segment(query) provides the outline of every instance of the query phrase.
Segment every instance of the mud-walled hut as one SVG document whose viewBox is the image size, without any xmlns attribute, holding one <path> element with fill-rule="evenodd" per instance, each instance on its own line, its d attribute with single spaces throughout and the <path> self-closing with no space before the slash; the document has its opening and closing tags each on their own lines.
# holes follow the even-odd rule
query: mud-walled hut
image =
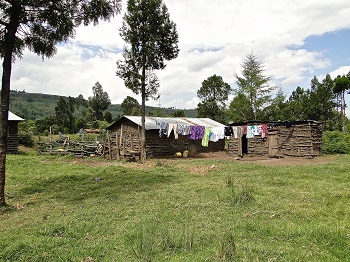
<svg viewBox="0 0 350 262">
<path fill-rule="evenodd" d="M 164 117 L 145 117 L 146 141 L 146 153 L 148 158 L 174 156 L 177 152 L 188 154 L 188 156 L 193 156 L 199 153 L 208 152 L 224 151 L 225 142 L 224 141 L 224 130 L 225 126 L 209 118 Z M 129 156 L 139 156 L 140 152 L 141 116 L 124 116 L 107 128 L 110 134 L 110 155 L 112 159 L 117 159 Z M 215 132 L 216 137 L 209 135 L 209 130 L 211 135 Z"/>
<path fill-rule="evenodd" d="M 241 156 L 245 155 L 249 156 L 282 157 L 288 156 L 301 157 L 314 157 L 319 155 L 322 142 L 322 137 L 324 126 L 323 122 L 311 121 L 292 121 L 282 122 L 254 122 L 236 123 L 230 124 L 232 130 L 232 134 L 229 139 L 228 146 L 228 154 L 232 156 Z"/>
<path fill-rule="evenodd" d="M 7 153 L 13 154 L 17 154 L 18 152 L 19 141 L 18 128 L 18 123 L 22 121 L 24 121 L 25 120 L 9 111 L 8 114 L 8 126 L 7 145 Z"/>
</svg>

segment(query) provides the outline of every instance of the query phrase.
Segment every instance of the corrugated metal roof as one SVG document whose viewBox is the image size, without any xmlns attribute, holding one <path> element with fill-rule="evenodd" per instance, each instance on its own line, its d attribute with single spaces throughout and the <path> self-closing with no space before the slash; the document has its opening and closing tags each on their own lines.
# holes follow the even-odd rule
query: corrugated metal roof
<svg viewBox="0 0 350 262">
<path fill-rule="evenodd" d="M 159 129 L 159 123 L 164 122 L 176 124 L 192 125 L 201 126 L 220 127 L 224 127 L 226 126 L 209 118 L 197 118 L 175 117 L 150 117 L 146 116 L 145 119 L 145 128 L 146 130 Z M 141 116 L 123 116 L 126 118 L 140 126 L 141 126 Z"/>
<path fill-rule="evenodd" d="M 16 115 L 9 111 L 8 114 L 8 120 L 11 121 L 23 121 L 25 120 L 20 117 Z"/>
</svg>

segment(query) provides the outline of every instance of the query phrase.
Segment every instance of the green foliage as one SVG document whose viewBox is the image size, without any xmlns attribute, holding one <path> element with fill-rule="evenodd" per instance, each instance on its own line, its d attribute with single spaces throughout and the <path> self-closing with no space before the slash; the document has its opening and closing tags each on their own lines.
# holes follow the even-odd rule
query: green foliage
<svg viewBox="0 0 350 262">
<path fill-rule="evenodd" d="M 103 112 L 108 109 L 108 108 L 111 103 L 111 101 L 107 92 L 104 92 L 102 87 L 100 83 L 96 82 L 94 86 L 92 88 L 93 92 L 93 96 L 88 98 L 89 104 L 89 108 L 90 106 L 93 111 L 93 120 L 103 120 Z"/>
<path fill-rule="evenodd" d="M 135 98 L 128 96 L 123 100 L 123 101 L 121 105 L 121 110 L 122 110 L 124 115 L 141 115 L 141 111 L 140 106 L 138 102 Z"/>
<path fill-rule="evenodd" d="M 348 133 L 343 133 L 339 131 L 325 131 L 323 137 L 323 142 L 322 146 L 321 151 L 324 154 L 350 154 L 350 134 Z"/>
<path fill-rule="evenodd" d="M 33 147 L 34 145 L 34 141 L 32 137 L 32 133 L 30 132 L 23 131 L 19 131 L 18 133 L 19 139 L 19 144 L 22 145 L 26 146 L 27 147 Z"/>
<path fill-rule="evenodd" d="M 176 110 L 176 111 L 171 113 L 171 116 L 174 117 L 185 117 L 185 111 L 183 110 Z"/>
<path fill-rule="evenodd" d="M 67 102 L 64 97 L 60 97 L 55 108 L 55 124 L 57 124 L 58 125 L 60 130 L 59 131 L 67 133 L 73 133 L 76 131 L 75 124 L 75 115 L 74 117 L 75 107 L 76 107 L 74 98 L 70 97 L 69 97 Z"/>
<path fill-rule="evenodd" d="M 234 90 L 236 96 L 234 100 L 234 104 L 230 106 L 230 115 L 232 119 L 240 119 L 240 121 L 263 120 L 264 117 L 262 113 L 265 107 L 270 104 L 271 100 L 271 92 L 276 88 L 271 86 L 267 83 L 271 80 L 271 76 L 264 76 L 263 71 L 264 73 L 263 65 L 255 55 L 252 53 L 247 55 L 245 59 L 242 64 L 243 69 L 241 77 L 236 72 L 235 75 L 238 89 Z"/>
<path fill-rule="evenodd" d="M 225 118 L 224 110 L 226 109 L 226 102 L 231 91 L 231 88 L 229 84 L 224 82 L 221 76 L 218 76 L 214 74 L 214 75 L 208 78 L 202 82 L 202 86 L 197 92 L 197 97 L 202 101 L 197 105 L 198 117 L 207 117 L 217 121 L 223 123 L 227 122 Z"/>
</svg>

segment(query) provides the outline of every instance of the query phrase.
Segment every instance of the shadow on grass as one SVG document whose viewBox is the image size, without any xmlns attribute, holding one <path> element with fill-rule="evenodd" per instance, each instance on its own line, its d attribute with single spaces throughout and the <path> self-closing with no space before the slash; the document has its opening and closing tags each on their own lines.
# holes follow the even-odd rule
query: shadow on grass
<svg viewBox="0 0 350 262">
<path fill-rule="evenodd" d="M 21 193 L 29 195 L 34 194 L 44 194 L 49 198 L 58 199 L 62 201 L 73 202 L 81 201 L 94 198 L 115 199 L 124 194 L 147 191 L 157 188 L 162 184 L 170 183 L 175 180 L 175 176 L 169 172 L 157 169 L 149 171 L 130 169 L 118 166 L 118 167 L 89 168 L 83 167 L 73 172 L 67 171 L 63 174 L 52 176 L 43 176 L 28 183 L 21 189 Z"/>
</svg>

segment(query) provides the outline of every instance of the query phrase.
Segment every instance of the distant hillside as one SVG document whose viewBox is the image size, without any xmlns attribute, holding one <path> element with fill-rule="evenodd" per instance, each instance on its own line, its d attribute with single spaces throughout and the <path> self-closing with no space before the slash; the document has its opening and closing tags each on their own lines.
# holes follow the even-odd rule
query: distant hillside
<svg viewBox="0 0 350 262">
<path fill-rule="evenodd" d="M 54 115 L 56 106 L 60 96 L 56 95 L 43 94 L 37 93 L 29 93 L 22 91 L 11 91 L 10 98 L 10 111 L 16 114 L 25 119 L 29 120 L 33 120 L 42 119 L 48 116 Z M 146 111 L 148 115 L 150 111 L 155 115 L 160 111 L 164 114 L 169 115 L 177 110 L 169 108 L 147 107 Z M 111 104 L 108 110 L 112 113 L 113 118 L 123 115 L 119 104 Z M 185 117 L 196 117 L 198 112 L 194 109 L 189 110 L 185 110 Z"/>
</svg>

